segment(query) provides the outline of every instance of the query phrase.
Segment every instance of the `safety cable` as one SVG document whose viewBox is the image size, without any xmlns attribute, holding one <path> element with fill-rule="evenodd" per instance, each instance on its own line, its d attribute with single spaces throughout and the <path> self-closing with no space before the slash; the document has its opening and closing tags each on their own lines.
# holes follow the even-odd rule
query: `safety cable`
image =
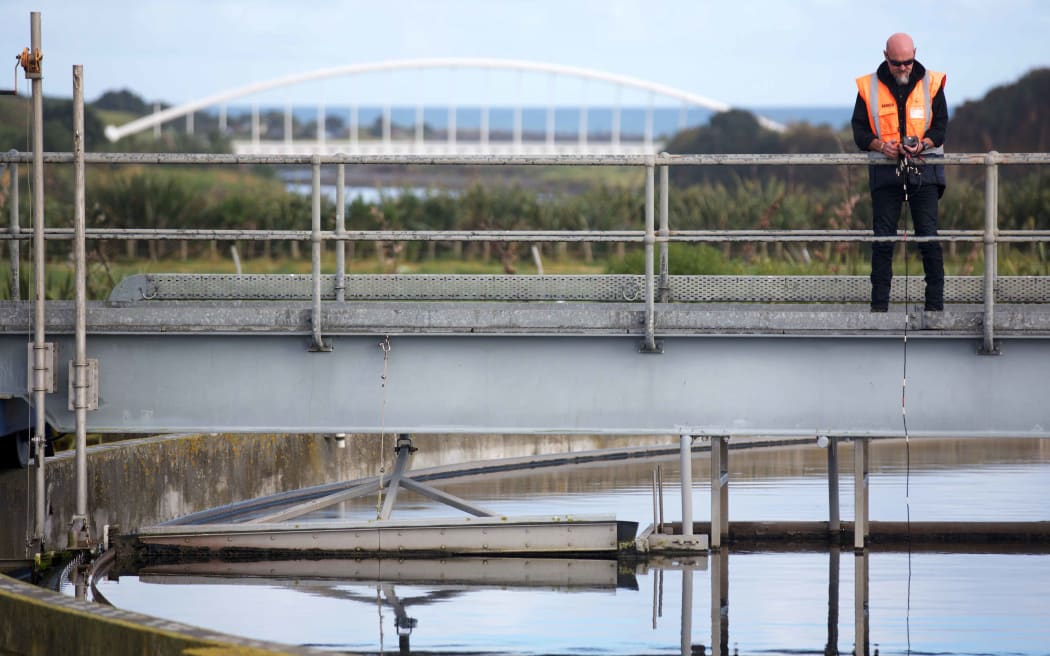
<svg viewBox="0 0 1050 656">
<path fill-rule="evenodd" d="M 379 486 L 376 509 L 376 519 L 382 519 L 383 492 L 385 468 L 384 462 L 385 448 L 385 415 L 387 396 L 388 370 L 389 358 L 391 347 L 389 334 L 377 344 L 383 352 L 383 367 L 380 382 L 382 393 L 380 413 L 380 427 L 379 456 L 378 460 L 379 466 L 378 480 Z"/>
<path fill-rule="evenodd" d="M 906 627 L 907 654 L 911 654 L 910 625 L 910 611 L 912 568 L 912 555 L 910 511 L 910 442 L 906 411 L 907 362 L 908 344 L 908 334 L 910 295 L 910 275 L 909 256 L 907 246 L 907 220 L 905 220 L 902 240 L 905 271 L 905 307 L 902 352 L 902 375 L 901 398 L 902 423 L 905 440 L 906 454 L 905 501 L 906 515 L 906 529 L 908 549 L 907 560 Z M 922 186 L 921 169 L 912 163 L 912 159 L 905 155 L 899 158 L 897 173 L 902 179 L 903 199 L 902 205 L 906 208 L 914 229 L 914 216 L 911 210 L 909 197 L 908 174 L 914 175 L 917 180 L 917 188 Z"/>
</svg>

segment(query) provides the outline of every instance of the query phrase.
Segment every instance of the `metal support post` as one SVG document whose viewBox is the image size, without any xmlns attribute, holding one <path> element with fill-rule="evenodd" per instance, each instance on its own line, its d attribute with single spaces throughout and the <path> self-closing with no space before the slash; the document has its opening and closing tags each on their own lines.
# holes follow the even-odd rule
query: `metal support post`
<svg viewBox="0 0 1050 656">
<path fill-rule="evenodd" d="M 978 353 L 986 355 L 998 355 L 999 353 L 994 341 L 994 318 L 995 284 L 997 273 L 997 239 L 998 169 L 996 161 L 997 151 L 992 151 L 986 157 L 985 211 L 984 244 L 984 268 L 983 291 L 984 305 L 983 328 L 983 343 Z"/>
<path fill-rule="evenodd" d="M 721 549 L 723 538 L 728 537 L 728 438 L 724 436 L 713 436 L 711 440 L 710 460 L 711 464 L 711 536 L 710 544 L 712 549 Z"/>
<path fill-rule="evenodd" d="M 46 429 L 45 397 L 50 387 L 49 382 L 51 372 L 47 363 L 47 354 L 50 345 L 45 343 L 45 256 L 43 172 L 43 139 L 41 27 L 39 12 L 31 12 L 31 58 L 35 60 L 35 66 L 26 69 L 26 77 L 32 81 L 33 172 L 32 197 L 35 305 L 33 355 L 33 375 L 31 383 L 34 400 L 35 418 L 34 442 L 36 462 L 36 504 L 34 540 L 42 553 L 44 546 L 44 533 L 46 517 L 46 480 L 45 475 Z"/>
<path fill-rule="evenodd" d="M 839 468 L 837 451 L 838 440 L 834 438 L 828 438 L 827 451 L 828 485 L 829 501 L 829 532 L 833 542 L 833 546 L 838 544 L 838 538 L 841 526 L 840 519 L 839 486 Z"/>
<path fill-rule="evenodd" d="M 8 170 L 10 182 L 8 199 L 10 223 L 9 228 L 14 238 L 9 242 L 10 272 L 10 284 L 11 300 L 20 300 L 20 238 L 19 195 L 18 162 L 13 162 L 8 165 Z"/>
<path fill-rule="evenodd" d="M 75 288 L 75 354 L 71 366 L 72 390 L 71 401 L 75 415 L 76 508 L 71 522 L 69 540 L 69 548 L 85 548 L 89 547 L 90 533 L 87 516 L 87 482 L 86 431 L 89 383 L 86 343 L 86 235 L 85 202 L 84 118 L 83 67 L 77 64 L 73 68 L 73 143 L 75 196 L 74 201 L 74 248 Z"/>
<path fill-rule="evenodd" d="M 669 266 L 669 244 L 667 240 L 670 234 L 669 227 L 669 166 L 660 166 L 660 220 L 659 235 L 662 239 L 660 246 L 660 259 L 659 266 L 660 276 L 657 299 L 661 303 L 670 301 Z"/>
<path fill-rule="evenodd" d="M 868 533 L 868 513 L 869 509 L 868 496 L 868 466 L 869 438 L 855 438 L 853 442 L 854 460 L 854 476 L 855 500 L 854 523 L 854 547 L 858 552 L 866 549 L 866 540 Z"/>
<path fill-rule="evenodd" d="M 682 527 L 681 536 L 688 537 L 693 536 L 692 489 L 692 454 L 691 450 L 692 438 L 689 434 L 682 434 L 680 438 L 681 497 L 682 501 Z"/>
<path fill-rule="evenodd" d="M 655 218 L 654 198 L 655 172 L 655 166 L 650 164 L 646 166 L 646 195 L 645 216 L 646 220 L 645 243 L 645 301 L 646 305 L 645 318 L 645 339 L 642 346 L 641 351 L 645 353 L 659 353 L 663 350 L 656 344 L 655 335 L 655 308 L 654 303 L 655 287 L 654 274 Z"/>
<path fill-rule="evenodd" d="M 393 472 L 387 483 L 386 494 L 379 518 L 381 521 L 389 519 L 403 479 L 405 471 L 409 468 L 412 453 L 416 450 L 412 445 L 411 434 L 399 434 L 395 450 L 397 456 Z"/>
<path fill-rule="evenodd" d="M 336 235 L 341 238 L 346 236 L 345 213 L 346 206 L 345 199 L 345 164 L 340 162 L 337 166 L 336 199 Z M 336 241 L 336 275 L 335 284 L 336 300 L 340 302 L 345 301 L 345 292 L 346 288 L 345 273 L 346 265 L 345 261 L 346 243 L 342 238 Z"/>
<path fill-rule="evenodd" d="M 313 341 L 310 350 L 317 352 L 331 351 L 331 347 L 324 344 L 322 334 L 321 271 L 321 253 L 322 249 L 321 230 L 321 164 L 319 155 L 315 155 L 312 159 L 312 227 L 311 234 L 312 256 L 312 310 L 311 317 Z"/>
</svg>

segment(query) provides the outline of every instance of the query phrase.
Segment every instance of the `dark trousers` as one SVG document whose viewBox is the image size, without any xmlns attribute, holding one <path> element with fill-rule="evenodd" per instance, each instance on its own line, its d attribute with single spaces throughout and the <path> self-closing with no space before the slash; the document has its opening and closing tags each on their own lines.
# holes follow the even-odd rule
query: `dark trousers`
<svg viewBox="0 0 1050 656">
<path fill-rule="evenodd" d="M 873 227 L 875 236 L 891 236 L 896 234 L 905 195 L 903 185 L 878 188 L 872 191 Z M 939 190 L 936 184 L 924 184 L 908 190 L 907 198 L 912 215 L 916 236 L 937 236 L 937 221 Z M 922 258 L 925 275 L 925 305 L 927 310 L 943 310 L 944 273 L 942 249 L 939 242 L 920 242 L 918 245 Z M 873 308 L 887 308 L 889 301 L 892 276 L 892 261 L 895 242 L 873 242 L 871 280 L 872 285 L 871 304 Z"/>
</svg>

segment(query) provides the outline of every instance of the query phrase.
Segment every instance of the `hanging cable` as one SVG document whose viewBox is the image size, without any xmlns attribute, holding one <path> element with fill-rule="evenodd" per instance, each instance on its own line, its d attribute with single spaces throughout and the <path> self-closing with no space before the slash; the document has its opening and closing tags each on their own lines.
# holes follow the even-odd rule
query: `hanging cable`
<svg viewBox="0 0 1050 656">
<path fill-rule="evenodd" d="M 385 467 L 384 463 L 385 445 L 385 413 L 387 397 L 388 367 L 391 348 L 389 334 L 377 344 L 383 352 L 383 367 L 380 380 L 382 395 L 380 413 L 380 426 L 381 430 L 379 448 L 379 475 L 379 488 L 376 508 L 376 519 L 381 519 L 382 511 Z"/>
<path fill-rule="evenodd" d="M 910 605 L 912 572 L 911 553 L 910 494 L 910 437 L 907 423 L 906 404 L 908 334 L 910 295 L 910 270 L 907 246 L 907 220 L 905 220 L 903 233 L 905 277 L 905 304 L 902 357 L 901 413 L 906 452 L 905 501 L 906 515 L 906 529 L 908 549 L 907 556 L 906 627 L 907 654 L 911 654 L 910 629 Z M 914 230 L 914 217 L 910 209 L 908 176 L 912 175 L 917 181 L 916 186 L 921 186 L 921 170 L 913 158 L 906 155 L 899 157 L 897 175 L 902 178 L 903 200 L 902 205 L 907 207 L 907 214 L 911 217 Z"/>
</svg>

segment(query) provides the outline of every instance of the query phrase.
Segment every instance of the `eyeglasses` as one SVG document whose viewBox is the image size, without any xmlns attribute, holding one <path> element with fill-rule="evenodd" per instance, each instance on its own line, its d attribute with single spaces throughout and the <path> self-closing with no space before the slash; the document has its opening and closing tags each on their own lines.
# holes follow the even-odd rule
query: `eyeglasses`
<svg viewBox="0 0 1050 656">
<path fill-rule="evenodd" d="M 893 66 L 898 67 L 906 67 L 910 66 L 914 63 L 914 59 L 901 60 L 887 59 L 888 63 Z"/>
</svg>

